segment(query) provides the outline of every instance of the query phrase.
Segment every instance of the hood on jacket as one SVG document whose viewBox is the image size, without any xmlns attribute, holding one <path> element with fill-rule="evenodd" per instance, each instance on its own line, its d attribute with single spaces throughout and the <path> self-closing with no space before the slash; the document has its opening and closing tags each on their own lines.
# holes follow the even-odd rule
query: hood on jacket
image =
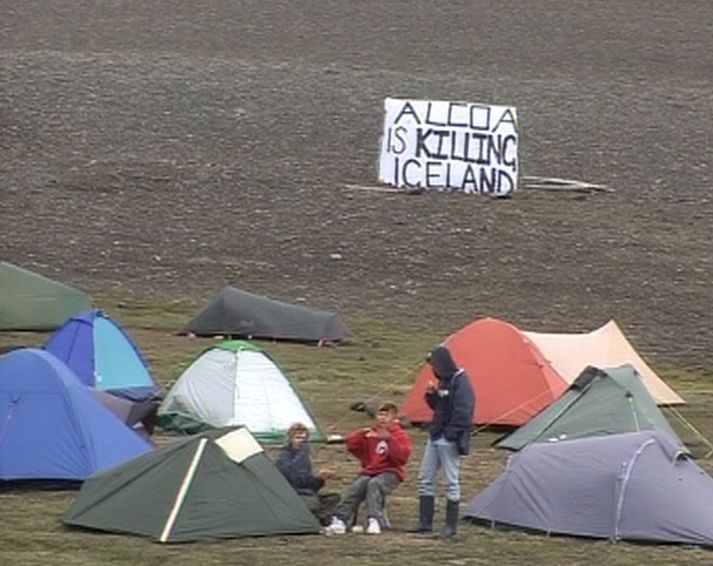
<svg viewBox="0 0 713 566">
<path fill-rule="evenodd" d="M 448 379 L 454 375 L 459 369 L 452 357 L 450 352 L 446 347 L 438 346 L 428 355 L 427 360 L 430 364 L 436 377 L 440 380 Z"/>
</svg>

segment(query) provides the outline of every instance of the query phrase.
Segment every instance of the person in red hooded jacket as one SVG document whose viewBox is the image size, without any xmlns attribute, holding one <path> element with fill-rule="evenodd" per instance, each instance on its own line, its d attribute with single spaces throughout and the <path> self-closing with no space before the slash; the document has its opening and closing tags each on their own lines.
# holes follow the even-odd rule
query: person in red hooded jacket
<svg viewBox="0 0 713 566">
<path fill-rule="evenodd" d="M 367 509 L 367 520 L 366 533 L 371 534 L 379 534 L 385 526 L 384 507 L 386 497 L 405 479 L 405 466 L 411 454 L 412 446 L 410 437 L 397 420 L 398 408 L 394 403 L 384 403 L 378 409 L 373 426 L 352 431 L 346 438 L 346 447 L 361 463 L 360 475 L 344 494 L 336 508 L 331 523 L 326 530 L 327 534 L 342 534 L 346 532 L 346 525 L 351 523 L 361 503 L 366 501 Z"/>
</svg>

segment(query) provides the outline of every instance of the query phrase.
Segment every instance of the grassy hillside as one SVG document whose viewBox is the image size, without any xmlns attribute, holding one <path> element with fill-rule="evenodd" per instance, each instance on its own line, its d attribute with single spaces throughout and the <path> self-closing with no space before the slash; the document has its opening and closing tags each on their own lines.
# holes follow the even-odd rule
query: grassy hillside
<svg viewBox="0 0 713 566">
<path fill-rule="evenodd" d="M 405 534 L 402 530 L 413 521 L 418 509 L 415 479 L 425 437 L 422 431 L 412 430 L 416 451 L 408 468 L 409 478 L 393 495 L 388 509 L 396 530 L 381 537 L 351 534 L 341 537 L 309 536 L 253 538 L 164 546 L 136 537 L 94 533 L 63 527 L 61 520 L 77 493 L 70 491 L 4 489 L 0 494 L 3 526 L 0 530 L 0 564 L 37 565 L 51 563 L 86 566 L 100 564 L 171 564 L 175 566 L 201 564 L 271 564 L 314 565 L 316 561 L 326 564 L 398 564 L 429 563 L 450 564 L 597 564 L 700 564 L 713 559 L 708 550 L 661 545 L 613 544 L 606 542 L 490 529 L 463 523 L 457 540 L 450 544 Z M 368 422 L 363 414 L 349 411 L 348 404 L 355 400 L 372 401 L 391 399 L 400 402 L 411 384 L 427 350 L 444 337 L 436 331 L 385 324 L 367 319 L 346 321 L 358 335 L 352 344 L 335 347 L 320 347 L 260 341 L 291 377 L 325 431 L 343 433 Z M 186 305 L 125 305 L 121 308 L 106 309 L 127 327 L 147 356 L 153 371 L 165 389 L 198 352 L 213 341 L 175 336 L 174 331 L 194 312 Z M 489 447 L 498 432 L 484 430 L 475 437 L 475 450 L 464 462 L 464 494 L 468 499 L 504 469 L 507 453 Z M 700 431 L 709 436 L 713 427 L 705 414 L 713 393 L 701 385 L 711 376 L 675 367 L 660 372 L 690 403 L 680 410 Z M 339 471 L 327 489 L 340 491 L 349 484 L 356 470 L 355 462 L 346 455 L 343 445 L 315 445 L 315 463 L 333 466 Z M 0 344 L 39 344 L 45 338 L 43 334 L 5 333 L 0 334 Z M 676 420 L 672 423 L 700 456 L 707 452 L 706 446 Z M 709 471 L 713 469 L 710 460 L 698 460 Z M 162 435 L 159 442 L 171 442 L 171 437 Z M 437 517 L 442 521 L 442 504 Z"/>
</svg>

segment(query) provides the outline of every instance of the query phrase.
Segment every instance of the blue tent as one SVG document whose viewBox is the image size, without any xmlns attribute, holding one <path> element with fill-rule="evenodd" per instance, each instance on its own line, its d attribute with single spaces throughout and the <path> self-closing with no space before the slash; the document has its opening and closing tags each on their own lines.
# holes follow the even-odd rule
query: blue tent
<svg viewBox="0 0 713 566">
<path fill-rule="evenodd" d="M 104 407 L 63 363 L 47 352 L 33 347 L 13 351 L 0 357 L 0 480 L 84 480 L 96 472 L 113 467 L 151 450 L 151 446 Z"/>
<path fill-rule="evenodd" d="M 79 378 L 85 385 L 137 401 L 144 401 L 158 396 L 160 391 L 149 371 L 147 363 L 137 347 L 121 326 L 100 310 L 91 310 L 71 318 L 61 327 L 52 334 L 45 345 L 45 349 L 64 362 Z"/>
</svg>

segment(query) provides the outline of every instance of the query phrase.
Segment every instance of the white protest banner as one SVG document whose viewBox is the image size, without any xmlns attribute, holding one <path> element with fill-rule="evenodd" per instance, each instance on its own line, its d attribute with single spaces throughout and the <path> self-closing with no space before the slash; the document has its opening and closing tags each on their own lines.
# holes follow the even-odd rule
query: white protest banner
<svg viewBox="0 0 713 566">
<path fill-rule="evenodd" d="M 518 169 L 518 134 L 516 109 L 511 107 L 459 102 L 387 99 L 385 101 L 385 116 L 380 159 L 379 178 L 382 183 L 409 189 L 442 189 L 461 190 L 467 193 L 506 195 L 516 190 Z"/>
</svg>

